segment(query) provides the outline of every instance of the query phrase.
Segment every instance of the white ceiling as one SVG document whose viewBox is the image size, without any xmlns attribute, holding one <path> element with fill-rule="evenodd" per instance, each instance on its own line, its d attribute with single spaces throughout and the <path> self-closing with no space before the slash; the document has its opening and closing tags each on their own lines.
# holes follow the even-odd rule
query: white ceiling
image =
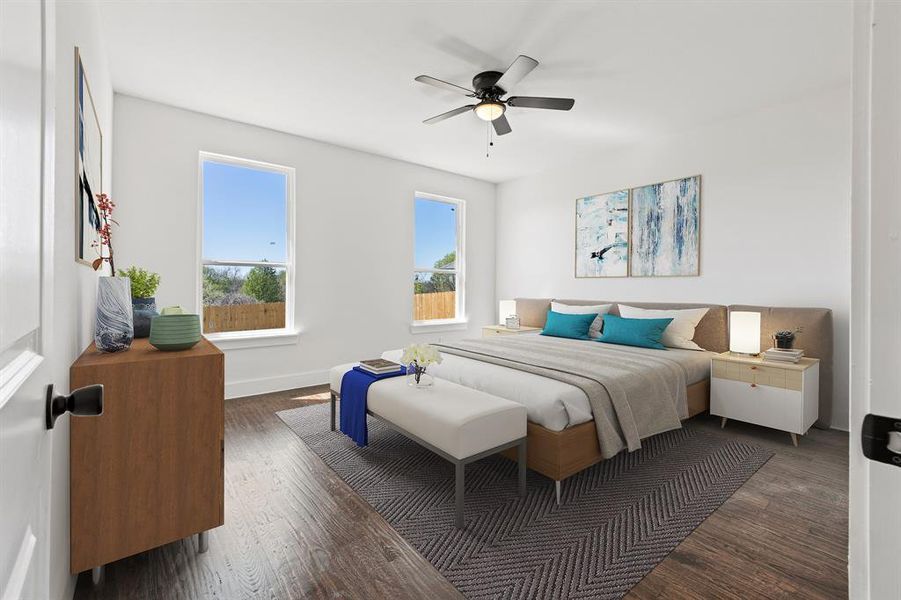
<svg viewBox="0 0 901 600">
<path fill-rule="evenodd" d="M 100 4 L 115 91 L 493 181 L 515 178 L 579 156 L 670 133 L 846 84 L 850 78 L 851 2 L 788 1 L 552 2 L 157 2 L 122 0 Z M 415 75 L 427 74 L 468 87 L 476 71 L 502 70 L 521 52 L 542 62 L 512 93 L 516 95 L 572 96 L 577 102 L 570 113 L 511 107 L 507 114 L 514 132 L 496 141 L 490 158 L 485 158 L 486 126 L 470 113 L 427 127 L 421 120 L 467 103 L 470 99 L 414 82 Z"/>
</svg>

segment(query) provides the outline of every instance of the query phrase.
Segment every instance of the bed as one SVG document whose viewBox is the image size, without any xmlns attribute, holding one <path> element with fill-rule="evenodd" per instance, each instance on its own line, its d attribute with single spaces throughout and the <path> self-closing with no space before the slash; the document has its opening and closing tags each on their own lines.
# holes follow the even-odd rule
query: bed
<svg viewBox="0 0 901 600">
<path fill-rule="evenodd" d="M 601 436 L 599 423 L 605 418 L 616 421 L 605 407 L 590 403 L 587 394 L 576 385 L 537 374 L 483 360 L 477 353 L 485 347 L 471 339 L 468 351 L 453 355 L 443 348 L 444 362 L 429 369 L 437 377 L 516 401 L 526 406 L 528 413 L 528 467 L 554 480 L 558 484 L 568 477 L 615 454 L 630 444 L 617 445 L 615 438 Z M 678 350 L 651 350 L 532 335 L 506 336 L 504 343 L 539 350 L 552 340 L 558 349 L 570 345 L 576 351 L 605 347 L 604 362 L 619 362 L 621 353 L 625 360 L 645 360 L 641 355 L 664 357 L 670 371 L 677 373 L 684 390 L 672 406 L 681 421 L 706 411 L 709 406 L 709 368 L 711 355 L 728 350 L 728 307 L 722 305 L 625 302 L 631 306 L 655 309 L 709 308 L 696 328 L 694 340 L 704 351 Z M 815 332 L 807 338 L 809 356 L 827 357 L 829 384 L 824 400 L 831 405 L 831 312 L 826 309 L 780 309 L 757 307 L 764 316 L 763 332 L 770 332 L 783 323 L 806 325 Z M 551 299 L 517 298 L 517 309 L 522 325 L 543 328 Z M 618 302 L 612 301 L 559 299 L 561 303 L 572 305 L 614 304 L 611 314 L 618 314 Z M 400 351 L 388 351 L 382 356 L 390 360 L 399 360 Z M 603 419 L 594 419 L 597 410 Z M 641 377 L 640 371 L 631 378 Z"/>
<path fill-rule="evenodd" d="M 537 374 L 468 357 L 449 354 L 444 348 L 442 364 L 431 367 L 430 372 L 437 377 L 516 401 L 526 406 L 528 413 L 528 467 L 558 482 L 620 451 L 614 440 L 602 449 L 592 407 L 585 392 L 577 386 Z M 628 303 L 634 307 L 667 309 L 707 307 L 708 312 L 696 327 L 695 339 L 706 351 L 672 349 L 667 351 L 617 346 L 577 340 L 564 340 L 535 335 L 519 336 L 504 336 L 509 344 L 512 338 L 539 348 L 548 343 L 586 350 L 604 347 L 618 359 L 620 353 L 629 358 L 639 355 L 665 356 L 668 362 L 678 363 L 684 383 L 684 402 L 673 406 L 680 419 L 684 420 L 707 410 L 709 405 L 709 368 L 711 355 L 726 350 L 728 345 L 726 331 L 727 307 L 719 305 Z M 530 299 L 518 298 L 517 309 L 522 325 L 543 328 L 552 299 Z M 604 301 L 558 300 L 569 305 L 616 304 Z M 385 352 L 383 358 L 397 361 L 400 357 L 400 350 Z M 619 314 L 615 305 L 611 314 Z"/>
</svg>

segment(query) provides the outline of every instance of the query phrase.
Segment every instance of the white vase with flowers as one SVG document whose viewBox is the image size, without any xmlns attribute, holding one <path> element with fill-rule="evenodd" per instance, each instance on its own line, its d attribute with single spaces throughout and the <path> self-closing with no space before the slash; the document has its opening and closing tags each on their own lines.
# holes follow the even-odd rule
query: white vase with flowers
<svg viewBox="0 0 901 600">
<path fill-rule="evenodd" d="M 421 388 L 428 388 L 432 386 L 434 382 L 433 377 L 425 371 L 430 365 L 442 363 L 442 358 L 440 352 L 433 346 L 426 344 L 412 344 L 404 349 L 401 362 L 407 366 L 407 376 L 408 384 L 414 387 Z"/>
</svg>

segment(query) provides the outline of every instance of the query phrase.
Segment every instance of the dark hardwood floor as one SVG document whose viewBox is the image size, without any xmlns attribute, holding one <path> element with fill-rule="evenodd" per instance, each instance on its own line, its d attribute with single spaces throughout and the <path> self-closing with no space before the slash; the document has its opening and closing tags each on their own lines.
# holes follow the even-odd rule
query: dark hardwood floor
<svg viewBox="0 0 901 600">
<path fill-rule="evenodd" d="M 454 588 L 315 455 L 275 416 L 276 411 L 328 399 L 326 387 L 290 391 L 226 402 L 226 524 L 210 533 L 209 552 L 197 555 L 195 539 L 184 540 L 108 565 L 104 582 L 95 588 L 86 572 L 79 577 L 76 600 L 98 599 L 289 598 L 461 598 Z M 794 449 L 787 434 L 730 421 L 723 434 L 772 448 L 777 454 L 626 596 L 635 600 L 693 598 L 844 598 L 847 594 L 847 505 L 848 435 L 842 432 L 813 430 Z M 719 430 L 719 419 L 705 416 L 695 418 L 701 427 Z"/>
</svg>

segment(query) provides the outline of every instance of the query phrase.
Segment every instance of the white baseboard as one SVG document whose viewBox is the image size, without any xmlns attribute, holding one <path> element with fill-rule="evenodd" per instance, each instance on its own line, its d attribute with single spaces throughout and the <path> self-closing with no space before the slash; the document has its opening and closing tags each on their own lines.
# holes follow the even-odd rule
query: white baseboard
<svg viewBox="0 0 901 600">
<path fill-rule="evenodd" d="M 232 399 L 298 388 L 325 384 L 329 383 L 329 370 L 319 370 L 287 375 L 226 382 L 225 389 L 225 399 Z"/>
</svg>

